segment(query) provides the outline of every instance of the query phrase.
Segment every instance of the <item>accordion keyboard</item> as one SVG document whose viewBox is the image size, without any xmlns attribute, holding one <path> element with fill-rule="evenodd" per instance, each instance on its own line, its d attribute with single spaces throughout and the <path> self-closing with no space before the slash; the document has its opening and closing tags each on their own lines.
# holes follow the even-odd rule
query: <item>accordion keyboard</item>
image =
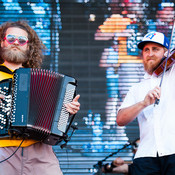
<svg viewBox="0 0 175 175">
<path fill-rule="evenodd" d="M 4 97 L 5 98 L 1 99 L 0 108 L 0 134 L 5 136 L 8 135 L 8 130 L 7 125 L 8 127 L 8 122 L 10 121 L 9 116 L 10 116 L 11 108 L 12 97 L 11 92 L 11 79 L 7 79 L 9 80 L 2 81 L 0 84 L 0 94 L 4 95 Z"/>
<path fill-rule="evenodd" d="M 60 116 L 60 119 L 58 123 L 58 129 L 63 132 L 65 132 L 67 124 L 67 123 L 69 116 L 69 112 L 67 111 L 65 106 L 63 105 L 62 108 Z M 75 85 L 74 87 L 70 84 L 69 84 L 66 89 L 66 91 L 63 103 L 64 104 L 69 103 L 72 101 L 74 95 L 75 89 Z"/>
</svg>

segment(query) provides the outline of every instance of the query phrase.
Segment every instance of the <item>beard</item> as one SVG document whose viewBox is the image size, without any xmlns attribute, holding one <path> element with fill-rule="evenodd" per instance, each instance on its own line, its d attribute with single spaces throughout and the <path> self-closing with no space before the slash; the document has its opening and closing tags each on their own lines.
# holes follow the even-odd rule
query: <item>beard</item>
<svg viewBox="0 0 175 175">
<path fill-rule="evenodd" d="M 27 59 L 29 58 L 28 55 L 29 51 L 28 50 L 24 50 L 20 49 L 20 47 L 13 45 L 9 45 L 8 47 L 4 47 L 0 48 L 0 52 L 1 56 L 2 59 L 8 61 L 6 62 L 21 64 L 19 63 L 24 63 L 29 60 Z"/>
<path fill-rule="evenodd" d="M 151 61 L 145 60 L 147 61 L 143 60 L 143 62 L 144 68 L 147 73 L 151 75 L 152 75 L 155 70 L 160 63 L 161 62 L 161 58 L 160 60 L 156 58 L 150 58 L 155 60 L 153 62 Z"/>
</svg>

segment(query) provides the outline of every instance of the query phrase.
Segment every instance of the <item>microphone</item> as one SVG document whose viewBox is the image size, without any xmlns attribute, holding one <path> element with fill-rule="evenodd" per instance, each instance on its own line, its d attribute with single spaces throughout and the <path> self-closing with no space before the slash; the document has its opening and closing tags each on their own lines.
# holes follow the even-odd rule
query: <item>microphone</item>
<svg viewBox="0 0 175 175">
<path fill-rule="evenodd" d="M 113 160 L 110 164 L 108 163 L 104 165 L 104 171 L 107 172 L 112 172 L 114 167 L 116 167 L 114 164 Z"/>
</svg>

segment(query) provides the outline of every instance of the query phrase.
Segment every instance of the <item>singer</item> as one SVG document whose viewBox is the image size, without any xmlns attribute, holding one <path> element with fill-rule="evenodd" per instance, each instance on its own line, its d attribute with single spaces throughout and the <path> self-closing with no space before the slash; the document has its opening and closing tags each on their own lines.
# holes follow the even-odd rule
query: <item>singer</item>
<svg viewBox="0 0 175 175">
<path fill-rule="evenodd" d="M 59 165 L 59 163 L 52 149 L 52 146 L 39 142 L 32 140 L 27 139 L 22 142 L 22 139 L 16 138 L 0 138 L 0 174 L 5 175 L 17 175 L 21 174 L 30 175 L 62 175 Z M 39 68 L 42 62 L 43 56 L 42 51 L 45 47 L 34 30 L 25 22 L 21 21 L 15 22 L 8 22 L 1 25 L 0 30 L 0 80 L 11 78 L 13 77 L 13 71 L 21 67 L 28 68 Z M 80 107 L 78 100 L 80 96 L 77 95 L 72 102 L 65 105 L 67 110 L 71 114 L 77 113 Z M 23 144 L 14 155 L 13 154 L 21 143 Z M 11 158 L 6 161 L 2 162 L 1 161 L 7 158 L 12 155 L 13 155 Z M 0 98 L 4 98 L 1 93 Z"/>
<path fill-rule="evenodd" d="M 144 80 L 130 88 L 130 89 L 127 95 L 119 109 L 117 116 L 117 123 L 120 127 L 128 124 L 128 123 L 133 121 L 136 117 L 139 123 L 140 135 L 140 142 L 138 150 L 133 161 L 132 170 L 132 175 L 170 175 L 175 174 L 175 143 L 174 139 L 175 133 L 175 115 L 174 117 L 175 111 L 174 105 L 175 99 L 175 93 L 174 89 L 175 85 L 175 66 L 173 65 L 170 69 L 165 72 L 164 76 L 164 80 L 160 89 L 159 85 L 161 80 L 161 76 L 156 77 L 153 73 L 162 60 L 164 54 L 169 48 L 169 41 L 163 33 L 157 32 L 150 32 L 144 36 L 142 41 L 138 44 L 138 48 L 142 50 L 143 63 L 145 71 Z M 155 104 L 156 98 L 160 100 L 156 106 Z"/>
</svg>

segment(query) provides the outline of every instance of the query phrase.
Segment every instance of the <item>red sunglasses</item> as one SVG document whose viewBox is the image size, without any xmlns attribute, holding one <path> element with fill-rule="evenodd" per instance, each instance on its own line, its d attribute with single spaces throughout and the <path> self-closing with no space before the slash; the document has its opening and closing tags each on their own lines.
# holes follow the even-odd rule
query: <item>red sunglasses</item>
<svg viewBox="0 0 175 175">
<path fill-rule="evenodd" d="M 13 44 L 17 39 L 18 43 L 22 46 L 24 45 L 28 42 L 28 38 L 25 36 L 18 36 L 18 37 L 14 35 L 8 34 L 10 35 L 8 35 L 3 39 L 6 40 L 9 44 Z"/>
</svg>

